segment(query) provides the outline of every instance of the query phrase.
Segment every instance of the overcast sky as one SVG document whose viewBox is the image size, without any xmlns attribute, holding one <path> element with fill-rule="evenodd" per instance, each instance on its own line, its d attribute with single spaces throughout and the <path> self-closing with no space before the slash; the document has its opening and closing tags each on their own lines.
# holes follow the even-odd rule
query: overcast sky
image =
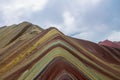
<svg viewBox="0 0 120 80">
<path fill-rule="evenodd" d="M 36 24 L 45 29 L 51 26 L 58 28 L 61 31 L 65 34 L 70 36 L 82 39 L 89 40 L 94 42 L 98 42 L 107 39 L 114 41 L 120 41 L 120 0 L 0 0 L 0 26 L 15 24 L 22 23 L 20 22 L 27 21 Z"/>
</svg>

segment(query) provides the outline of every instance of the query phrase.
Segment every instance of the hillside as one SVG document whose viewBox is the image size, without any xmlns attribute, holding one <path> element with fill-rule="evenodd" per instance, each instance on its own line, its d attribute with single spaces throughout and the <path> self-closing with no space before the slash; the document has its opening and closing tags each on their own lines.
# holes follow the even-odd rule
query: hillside
<svg viewBox="0 0 120 80">
<path fill-rule="evenodd" d="M 120 48 L 113 47 L 100 44 L 97 44 L 89 41 L 73 38 L 69 36 L 64 35 L 62 32 L 57 29 L 53 27 L 47 28 L 49 29 L 43 29 L 38 26 L 28 22 L 23 22 L 23 23 L 11 25 L 12 26 L 5 26 L 1 28 L 0 29 L 0 80 L 120 80 Z"/>
</svg>

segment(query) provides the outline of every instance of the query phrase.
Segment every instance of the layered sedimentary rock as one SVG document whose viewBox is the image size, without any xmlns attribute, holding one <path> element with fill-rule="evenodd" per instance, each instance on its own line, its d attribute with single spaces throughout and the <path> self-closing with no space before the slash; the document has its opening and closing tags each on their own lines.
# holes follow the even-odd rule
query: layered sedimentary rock
<svg viewBox="0 0 120 80">
<path fill-rule="evenodd" d="M 0 80 L 120 80 L 120 49 L 96 44 L 96 43 L 91 42 L 83 40 L 73 38 L 65 35 L 57 29 L 52 27 L 44 30 L 36 25 L 26 22 L 24 22 L 17 25 L 13 25 L 8 27 L 2 27 L 0 30 Z"/>
</svg>

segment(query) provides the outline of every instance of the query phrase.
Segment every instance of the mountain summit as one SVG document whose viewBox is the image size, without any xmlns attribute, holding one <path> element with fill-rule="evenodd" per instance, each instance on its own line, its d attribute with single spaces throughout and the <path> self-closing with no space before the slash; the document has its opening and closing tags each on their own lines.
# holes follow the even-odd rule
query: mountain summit
<svg viewBox="0 0 120 80">
<path fill-rule="evenodd" d="M 0 28 L 0 80 L 120 80 L 120 48 L 116 48 L 108 46 L 104 46 L 103 43 L 97 44 L 92 42 L 74 38 L 65 35 L 57 29 L 53 27 L 47 29 L 43 29 L 38 26 L 28 22 L 24 22 L 19 24 L 15 24 L 10 26 Z M 107 43 L 109 42 L 104 42 Z"/>
</svg>

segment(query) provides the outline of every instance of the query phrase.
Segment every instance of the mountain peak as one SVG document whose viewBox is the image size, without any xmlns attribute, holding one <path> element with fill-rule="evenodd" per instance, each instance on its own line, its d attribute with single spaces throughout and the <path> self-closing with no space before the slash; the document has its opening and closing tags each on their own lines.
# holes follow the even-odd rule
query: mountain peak
<svg viewBox="0 0 120 80">
<path fill-rule="evenodd" d="M 99 42 L 99 45 L 110 46 L 108 47 L 120 48 L 120 42 L 118 41 L 119 42 L 115 41 L 106 40 Z"/>
</svg>

